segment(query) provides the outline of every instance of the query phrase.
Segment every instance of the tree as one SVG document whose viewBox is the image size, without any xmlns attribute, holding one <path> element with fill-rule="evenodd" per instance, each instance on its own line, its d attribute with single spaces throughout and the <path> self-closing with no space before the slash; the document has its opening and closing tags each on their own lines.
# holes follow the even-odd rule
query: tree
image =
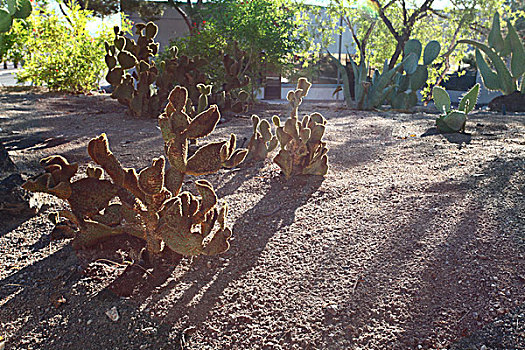
<svg viewBox="0 0 525 350">
<path fill-rule="evenodd" d="M 280 73 L 286 70 L 294 60 L 294 56 L 307 55 L 308 50 L 311 46 L 310 30 L 302 20 L 298 20 L 301 16 L 301 8 L 293 6 L 292 2 L 287 0 L 212 0 L 202 5 L 191 17 L 200 19 L 192 23 L 192 30 L 189 36 L 182 38 L 175 38 L 172 43 L 179 48 L 182 54 L 193 56 L 198 55 L 207 59 L 209 63 L 205 69 L 211 81 L 220 86 L 222 70 L 222 53 L 233 54 L 234 48 L 233 43 L 237 43 L 239 49 L 246 51 L 245 59 L 243 63 L 243 73 L 250 77 L 253 90 L 260 86 L 264 72 L 270 71 Z"/>
<path fill-rule="evenodd" d="M 364 6 L 353 0 L 348 7 L 342 0 L 331 0 L 329 11 L 335 22 L 342 13 L 344 21 L 352 34 L 360 55 L 363 59 L 368 55 L 373 56 L 369 59 L 379 66 L 385 58 L 389 58 L 389 68 L 393 67 L 402 55 L 405 43 L 414 37 L 424 43 L 433 39 L 440 41 L 443 48 L 452 48 L 461 36 L 478 37 L 488 33 L 488 24 L 493 13 L 504 6 L 504 0 L 459 0 L 451 1 L 449 8 L 439 8 L 436 0 L 426 0 L 417 2 L 404 0 L 391 0 L 382 4 L 382 0 L 369 0 L 369 4 Z"/>
</svg>

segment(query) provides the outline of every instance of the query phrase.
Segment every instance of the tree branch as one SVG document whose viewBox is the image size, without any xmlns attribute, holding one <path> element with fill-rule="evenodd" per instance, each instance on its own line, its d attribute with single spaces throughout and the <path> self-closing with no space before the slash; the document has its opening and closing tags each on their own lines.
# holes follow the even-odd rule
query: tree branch
<svg viewBox="0 0 525 350">
<path fill-rule="evenodd" d="M 185 22 L 187 26 L 190 33 L 191 35 L 193 32 L 193 28 L 192 24 L 191 19 L 187 13 L 177 4 L 173 1 L 175 0 L 168 0 L 168 4 L 174 8 L 181 16 Z M 189 0 L 188 1 L 190 4 L 191 7 L 191 1 Z"/>
</svg>

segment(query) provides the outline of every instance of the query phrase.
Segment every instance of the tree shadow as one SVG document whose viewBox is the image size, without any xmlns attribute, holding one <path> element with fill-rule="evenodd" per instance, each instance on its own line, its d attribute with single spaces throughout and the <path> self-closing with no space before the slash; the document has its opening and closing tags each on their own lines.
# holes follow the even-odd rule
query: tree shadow
<svg viewBox="0 0 525 350">
<path fill-rule="evenodd" d="M 147 313 L 137 308 L 136 304 L 127 298 L 122 298 L 113 293 L 107 293 L 104 283 L 111 280 L 115 272 L 101 267 L 96 268 L 97 272 L 88 273 L 80 267 L 76 256 L 68 246 L 20 270 L 1 280 L 0 287 L 0 331 L 6 339 L 6 349 L 34 348 L 45 349 L 121 349 L 126 348 L 163 349 L 181 349 L 182 333 L 171 326 L 160 322 Z M 115 307 L 120 319 L 114 322 L 109 319 L 105 312 Z"/>
<path fill-rule="evenodd" d="M 208 263 L 210 259 L 205 258 L 195 263 L 194 269 L 183 275 L 180 279 L 172 281 L 162 289 L 159 294 L 149 300 L 149 305 L 157 305 L 178 285 L 191 285 L 168 309 L 163 321 L 170 323 L 180 320 L 187 320 L 188 325 L 199 325 L 207 319 L 211 310 L 219 299 L 222 293 L 233 281 L 237 280 L 254 268 L 265 246 L 275 233 L 290 225 L 294 222 L 296 210 L 306 203 L 309 199 L 319 188 L 324 180 L 324 177 L 306 176 L 300 176 L 286 181 L 281 177 L 274 177 L 271 181 L 270 186 L 261 200 L 238 219 L 233 228 L 234 240 L 230 249 L 224 256 L 228 263 L 222 267 L 210 268 Z M 197 304 L 190 305 L 197 296 L 199 300 Z"/>
<path fill-rule="evenodd" d="M 440 348 L 470 333 L 478 327 L 477 321 L 486 318 L 492 321 L 494 314 L 489 311 L 489 300 L 498 300 L 498 291 L 491 287 L 491 276 L 514 275 L 525 268 L 524 261 L 514 262 L 513 256 L 519 248 L 511 244 L 513 239 L 500 240 L 499 234 L 520 234 L 525 222 L 519 218 L 525 207 L 525 203 L 518 193 L 513 193 L 513 181 L 524 175 L 523 159 L 512 160 L 496 159 L 483 166 L 483 176 L 472 175 L 457 183 L 444 182 L 431 185 L 422 193 L 427 199 L 410 213 L 414 218 L 405 223 L 389 223 L 395 230 L 368 262 L 364 262 L 353 291 L 343 303 L 345 311 L 335 320 L 355 330 L 370 327 L 371 321 L 383 323 L 396 328 L 396 344 L 405 348 L 415 348 L 420 345 L 424 348 Z M 524 303 L 523 285 L 514 277 L 504 285 L 520 303 Z M 491 221 L 483 211 L 501 210 L 506 213 Z M 462 209 L 459 219 L 453 220 L 449 213 Z M 496 264 L 495 259 L 507 258 L 506 264 Z M 507 218 L 516 223 L 511 233 Z M 385 300 L 395 301 L 385 307 Z M 492 231 L 485 228 L 492 224 Z M 515 344 L 506 348 L 513 348 L 519 345 Z"/>
</svg>

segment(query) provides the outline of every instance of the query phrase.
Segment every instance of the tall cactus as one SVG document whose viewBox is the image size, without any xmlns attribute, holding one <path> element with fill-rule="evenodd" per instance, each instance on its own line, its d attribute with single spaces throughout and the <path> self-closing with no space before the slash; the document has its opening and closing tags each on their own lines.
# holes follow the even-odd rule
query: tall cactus
<svg viewBox="0 0 525 350">
<path fill-rule="evenodd" d="M 31 14 L 32 10 L 32 6 L 30 0 L 6 0 L 4 3 L 6 7 L 0 9 L 0 33 L 8 32 L 11 28 L 14 19 L 25 19 Z"/>
<path fill-rule="evenodd" d="M 99 167 L 88 167 L 84 178 L 72 180 L 78 169 L 78 163 L 71 164 L 62 156 L 54 156 L 43 159 L 41 163 L 45 172 L 29 180 L 23 185 L 25 189 L 36 192 L 46 192 L 68 201 L 71 211 L 59 211 L 62 221 L 56 226 L 73 239 L 73 246 L 79 248 L 91 246 L 103 239 L 126 233 L 146 241 L 147 251 L 154 256 L 166 247 L 179 254 L 188 256 L 218 254 L 227 250 L 232 232 L 226 225 L 227 205 L 219 201 L 211 184 L 204 180 L 197 180 L 195 184 L 200 197 L 186 191 L 180 192 L 185 174 L 200 175 L 216 172 L 222 167 L 234 167 L 244 160 L 247 150 L 235 150 L 235 136 L 231 135 L 228 141 L 214 142 L 201 146 L 192 156 L 188 155 L 189 141 L 207 136 L 213 131 L 220 118 L 218 107 L 213 105 L 192 119 L 185 111 L 188 95 L 187 89 L 178 86 L 169 94 L 169 102 L 159 119 L 159 123 L 165 143 L 165 151 L 170 167 L 166 167 L 166 159 L 162 156 L 153 160 L 152 165 L 138 172 L 132 168 L 124 168 L 111 151 L 105 133 L 91 140 L 88 145 L 88 154 Z M 108 177 L 103 176 L 104 170 Z"/>
<path fill-rule="evenodd" d="M 172 58 L 165 61 L 161 61 L 158 68 L 152 59 L 158 52 L 159 44 L 154 42 L 158 28 L 153 22 L 136 24 L 137 41 L 126 37 L 119 27 L 114 28 L 115 38 L 112 44 L 106 43 L 106 53 L 105 60 L 108 67 L 108 73 L 105 79 L 115 88 L 111 96 L 128 107 L 132 115 L 140 117 L 155 117 L 160 113 L 170 91 L 176 83 L 183 85 L 189 89 L 192 96 L 192 101 L 197 101 L 199 94 L 195 85 L 205 82 L 205 76 L 198 69 L 206 64 L 206 60 L 198 58 L 191 59 L 186 56 L 178 57 L 178 52 L 175 47 L 170 51 Z"/>
<path fill-rule="evenodd" d="M 299 78 L 296 89 L 288 92 L 287 97 L 291 107 L 290 117 L 282 125 L 279 116 L 273 116 L 273 121 L 276 127 L 276 136 L 280 146 L 280 151 L 274 159 L 274 161 L 281 169 L 287 178 L 292 176 L 302 174 L 307 175 L 325 175 L 328 169 L 327 156 L 328 149 L 322 139 L 325 130 L 326 120 L 320 113 L 313 113 L 309 115 L 305 115 L 301 121 L 298 120 L 298 109 L 302 102 L 303 98 L 307 95 L 311 85 L 305 78 Z"/>
<path fill-rule="evenodd" d="M 406 42 L 404 50 L 404 55 L 407 59 L 403 67 L 403 74 L 400 72 L 396 73 L 394 79 L 395 85 L 392 93 L 389 98 L 391 106 L 395 109 L 408 110 L 416 105 L 418 100 L 416 92 L 424 86 L 428 78 L 428 67 L 439 55 L 441 47 L 438 41 L 430 41 L 425 47 L 423 54 L 423 60 L 422 64 L 418 64 L 420 60 L 422 51 L 422 45 L 417 39 L 412 39 Z"/>
<path fill-rule="evenodd" d="M 473 40 L 467 39 L 459 40 L 458 43 L 463 43 L 471 45 L 476 48 L 476 62 L 482 77 L 484 85 L 487 89 L 501 91 L 504 95 L 508 95 L 520 90 L 523 95 L 525 92 L 525 45 L 521 40 L 514 27 L 509 21 L 507 24 L 508 32 L 504 40 L 501 29 L 499 13 L 495 12 L 493 19 L 492 26 L 488 39 L 488 45 Z M 495 70 L 490 67 L 486 59 L 487 57 L 490 61 Z M 482 55 L 481 51 L 485 54 L 486 58 Z M 508 67 L 505 62 L 510 62 Z"/>
</svg>

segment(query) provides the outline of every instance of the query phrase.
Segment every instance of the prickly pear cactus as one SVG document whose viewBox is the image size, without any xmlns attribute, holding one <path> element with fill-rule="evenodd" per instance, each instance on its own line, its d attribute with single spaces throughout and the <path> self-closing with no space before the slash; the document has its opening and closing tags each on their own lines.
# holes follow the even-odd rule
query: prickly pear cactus
<svg viewBox="0 0 525 350">
<path fill-rule="evenodd" d="M 249 94 L 242 89 L 250 83 L 250 79 L 244 73 L 249 63 L 246 57 L 247 52 L 239 49 L 237 42 L 234 42 L 232 55 L 223 53 L 222 60 L 225 74 L 224 76 L 225 82 L 213 95 L 211 99 L 214 103 L 218 104 L 222 111 L 231 111 L 235 113 L 247 112 L 248 107 Z"/>
<path fill-rule="evenodd" d="M 423 53 L 423 60 L 422 64 L 418 64 L 420 60 L 422 51 L 422 45 L 417 39 L 411 39 L 405 44 L 404 55 L 406 59 L 404 66 L 404 73 L 397 72 L 394 78 L 395 86 L 390 98 L 390 103 L 394 109 L 407 110 L 415 106 L 418 102 L 417 91 L 423 88 L 428 78 L 428 67 L 439 55 L 441 48 L 439 42 L 435 41 L 430 41 L 426 46 Z"/>
<path fill-rule="evenodd" d="M 492 27 L 488 37 L 488 45 L 469 39 L 459 40 L 458 43 L 463 43 L 476 47 L 476 62 L 482 77 L 484 85 L 487 89 L 500 91 L 505 95 L 509 95 L 516 91 L 520 91 L 525 94 L 525 53 L 525 45 L 513 25 L 509 21 L 507 24 L 507 34 L 504 40 L 501 29 L 499 13 L 496 12 L 493 18 Z M 490 66 L 486 59 L 490 60 Z M 482 51 L 486 55 L 483 57 Z"/>
<path fill-rule="evenodd" d="M 298 109 L 302 102 L 302 100 L 307 94 L 311 85 L 305 78 L 299 78 L 296 89 L 288 92 L 287 98 L 291 106 L 290 118 L 282 124 L 278 116 L 273 116 L 273 121 L 276 127 L 276 136 L 280 146 L 280 150 L 274 161 L 281 169 L 287 178 L 292 176 L 301 174 L 310 175 L 325 175 L 328 169 L 327 156 L 328 149 L 322 139 L 325 129 L 326 119 L 319 113 L 314 113 L 310 115 L 305 115 L 301 121 L 298 120 Z"/>
<path fill-rule="evenodd" d="M 208 136 L 213 131 L 220 117 L 218 106 L 212 106 L 192 118 L 184 112 L 189 94 L 185 88 L 175 87 L 169 96 L 169 102 L 159 120 L 165 144 L 165 150 L 170 167 L 166 163 L 166 159 L 162 156 L 153 160 L 152 165 L 138 172 L 132 168 L 124 168 L 111 151 L 105 133 L 91 140 L 88 145 L 88 153 L 98 167 L 87 167 L 86 177 L 72 180 L 78 170 L 78 163 L 71 164 L 62 156 L 54 156 L 43 159 L 41 163 L 45 172 L 27 181 L 22 187 L 30 191 L 48 193 L 67 201 L 72 211 L 59 211 L 59 218 L 53 217 L 58 227 L 68 237 L 73 237 L 73 247 L 80 248 L 90 246 L 104 239 L 125 233 L 145 240 L 148 253 L 155 255 L 166 248 L 185 256 L 220 254 L 227 250 L 232 232 L 226 225 L 227 205 L 219 201 L 211 184 L 203 179 L 195 182 L 199 197 L 181 189 L 185 174 L 200 175 L 216 172 L 222 167 L 233 167 L 243 161 L 248 150 L 235 149 L 235 135 L 227 141 L 209 143 L 200 147 L 193 155 L 188 156 L 188 141 Z"/>
<path fill-rule="evenodd" d="M 278 143 L 277 137 L 273 135 L 271 129 L 271 124 L 266 120 L 262 120 L 256 115 L 252 116 L 253 129 L 253 133 L 248 144 L 248 154 L 246 158 L 247 161 L 252 161 L 256 162 L 265 160 L 270 152 L 271 152 L 277 147 Z"/>
<path fill-rule="evenodd" d="M 32 6 L 30 0 L 7 0 L 2 2 L 2 4 L 5 5 L 5 8 L 0 8 L 0 33 L 8 32 L 11 28 L 14 19 L 25 19 L 31 14 L 32 10 Z"/>
<path fill-rule="evenodd" d="M 451 103 L 449 95 L 446 90 L 439 86 L 435 86 L 433 89 L 433 99 L 436 107 L 441 114 L 436 121 L 436 125 L 439 131 L 445 133 L 464 132 L 468 113 L 470 113 L 475 107 L 479 93 L 480 84 L 477 84 L 467 92 L 462 98 L 459 104 L 459 110 L 451 110 Z"/>
<path fill-rule="evenodd" d="M 196 85 L 205 82 L 205 75 L 198 70 L 208 62 L 199 58 L 191 59 L 186 56 L 178 57 L 176 48 L 171 49 L 172 59 L 160 62 L 158 68 L 152 59 L 158 52 L 159 44 L 154 41 L 158 28 L 153 22 L 136 24 L 137 41 L 126 37 L 119 27 L 114 27 L 115 37 L 112 44 L 106 43 L 106 53 L 105 60 L 108 67 L 108 73 L 105 79 L 115 88 L 111 96 L 116 99 L 122 104 L 126 105 L 133 116 L 142 117 L 156 117 L 161 111 L 169 93 L 176 83 L 186 87 L 190 90 L 193 96 L 192 101 L 196 101 L 199 95 Z"/>
</svg>

